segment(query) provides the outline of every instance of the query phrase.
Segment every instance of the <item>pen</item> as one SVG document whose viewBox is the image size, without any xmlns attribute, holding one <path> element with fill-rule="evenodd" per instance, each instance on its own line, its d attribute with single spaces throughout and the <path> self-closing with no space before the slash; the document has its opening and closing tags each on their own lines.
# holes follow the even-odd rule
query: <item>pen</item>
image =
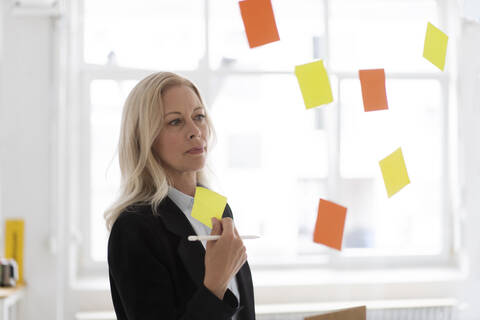
<svg viewBox="0 0 480 320">
<path fill-rule="evenodd" d="M 188 240 L 190 241 L 194 241 L 213 240 L 218 240 L 220 237 L 220 235 L 202 235 L 204 236 L 190 235 L 192 236 L 188 236 Z M 260 238 L 260 236 L 254 235 L 243 235 L 239 237 L 242 239 L 255 239 Z"/>
</svg>

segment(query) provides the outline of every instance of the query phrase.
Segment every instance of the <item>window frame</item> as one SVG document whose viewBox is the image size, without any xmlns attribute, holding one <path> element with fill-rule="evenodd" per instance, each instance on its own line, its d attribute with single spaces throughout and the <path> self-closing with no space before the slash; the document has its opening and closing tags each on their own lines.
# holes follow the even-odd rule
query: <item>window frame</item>
<svg viewBox="0 0 480 320">
<path fill-rule="evenodd" d="M 78 206 L 71 209 L 71 222 L 70 231 L 74 235 L 71 258 L 71 277 L 75 282 L 79 279 L 103 276 L 109 272 L 105 261 L 100 262 L 91 259 L 90 200 L 90 143 L 89 116 L 90 104 L 89 99 L 90 82 L 102 79 L 119 81 L 140 79 L 157 70 L 138 69 L 110 66 L 88 65 L 83 60 L 83 0 L 80 0 L 72 13 L 76 18 L 76 37 L 72 45 L 79 53 L 73 61 L 73 72 L 78 74 L 78 86 L 70 94 L 78 99 L 72 110 L 72 124 L 68 136 L 72 145 L 81 146 L 73 154 L 71 165 L 71 182 L 77 182 L 77 186 L 71 183 L 70 195 Z M 451 127 L 448 116 L 453 112 L 451 104 L 452 77 L 448 71 L 439 74 L 431 72 L 405 73 L 388 73 L 388 79 L 429 79 L 439 81 L 442 89 L 442 179 L 443 186 L 442 195 L 444 202 L 442 214 L 443 222 L 443 242 L 441 254 L 435 255 L 367 255 L 365 249 L 345 249 L 341 255 L 327 254 L 316 257 L 306 256 L 295 261 L 278 261 L 274 263 L 261 263 L 252 265 L 252 269 L 258 270 L 312 268 L 341 269 L 350 270 L 374 268 L 421 267 L 455 267 L 459 264 L 458 238 L 456 226 L 458 222 L 457 208 L 454 204 L 452 190 L 449 186 L 455 181 L 452 177 L 452 158 L 451 153 L 454 147 L 451 142 Z M 340 128 L 342 103 L 340 99 L 340 82 L 347 79 L 359 79 L 355 72 L 340 72 L 329 68 L 329 3 L 335 0 L 317 0 L 323 2 L 326 46 L 325 65 L 331 77 L 337 82 L 338 91 L 334 99 L 335 109 L 335 118 L 327 133 L 329 148 L 329 171 L 327 181 L 328 188 L 334 196 L 341 180 L 339 167 L 340 147 Z M 204 16 L 205 54 L 196 70 L 174 70 L 198 83 L 207 105 L 212 105 L 211 97 L 214 90 L 212 85 L 219 78 L 234 75 L 260 75 L 271 74 L 292 75 L 293 71 L 221 70 L 217 71 L 210 69 L 209 12 L 209 0 L 204 0 Z M 442 25 L 446 25 L 446 13 L 448 1 L 437 0 Z"/>
</svg>

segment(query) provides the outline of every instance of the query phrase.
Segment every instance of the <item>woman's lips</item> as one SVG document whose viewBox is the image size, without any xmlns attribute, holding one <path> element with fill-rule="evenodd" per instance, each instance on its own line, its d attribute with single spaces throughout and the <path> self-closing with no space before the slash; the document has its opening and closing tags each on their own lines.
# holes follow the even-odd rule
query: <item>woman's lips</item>
<svg viewBox="0 0 480 320">
<path fill-rule="evenodd" d="M 193 148 L 188 151 L 187 152 L 187 153 L 192 154 L 200 154 L 204 152 L 204 148 Z"/>
</svg>

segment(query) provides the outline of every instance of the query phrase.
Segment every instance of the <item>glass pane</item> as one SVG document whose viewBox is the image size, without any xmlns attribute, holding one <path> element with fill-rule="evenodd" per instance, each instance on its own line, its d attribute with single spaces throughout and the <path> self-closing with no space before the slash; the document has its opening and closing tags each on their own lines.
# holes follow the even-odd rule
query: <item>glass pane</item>
<svg viewBox="0 0 480 320">
<path fill-rule="evenodd" d="M 437 252 L 441 249 L 442 189 L 441 191 L 443 138 L 442 111 L 442 92 L 440 83 L 435 80 L 387 80 L 386 86 L 389 105 L 389 111 L 364 112 L 359 81 L 354 79 L 341 81 L 341 124 L 340 167 L 341 181 L 339 199 L 349 208 L 350 230 L 346 229 L 346 247 L 372 247 L 382 250 L 391 250 L 391 254 L 405 251 Z M 390 199 L 387 196 L 379 165 L 379 161 L 399 147 L 402 149 L 411 183 Z"/>
<path fill-rule="evenodd" d="M 304 220 L 309 220 L 312 207 L 321 195 L 322 185 L 328 174 L 327 136 L 325 130 L 317 129 L 314 110 L 305 110 L 295 77 L 290 75 L 276 76 L 262 75 L 264 76 L 230 76 L 222 81 L 222 87 L 218 89 L 218 95 L 210 111 L 217 133 L 217 143 L 212 152 L 210 161 L 220 185 L 220 190 L 226 195 L 234 213 L 236 224 L 241 233 L 261 234 L 262 238 L 254 242 L 245 242 L 251 260 L 257 262 L 274 258 L 279 259 L 296 254 L 297 248 L 299 224 L 303 235 Z M 306 197 L 307 201 L 299 207 L 299 197 Z M 231 158 L 237 158 L 232 164 Z"/>
<path fill-rule="evenodd" d="M 120 180 L 120 171 L 118 165 L 117 149 L 123 104 L 128 94 L 136 83 L 136 81 L 123 81 L 119 82 L 111 80 L 93 80 L 90 87 L 91 101 L 90 124 L 90 139 L 91 155 L 90 160 L 91 172 L 90 170 L 91 192 L 90 196 L 91 202 L 91 217 L 90 221 L 91 235 L 91 251 L 92 259 L 102 261 L 106 260 L 106 253 L 107 233 L 103 216 L 104 211 L 114 201 L 118 191 Z"/>
<path fill-rule="evenodd" d="M 378 68 L 384 68 L 388 71 L 435 71 L 435 67 L 423 58 L 423 47 L 427 23 L 429 21 L 442 29 L 442 25 L 438 25 L 438 11 L 436 1 L 432 0 L 393 0 L 389 1 L 379 0 L 335 0 L 330 2 L 330 21 L 329 28 L 330 61 L 332 69 L 338 71 L 355 71 L 359 69 Z"/>
<path fill-rule="evenodd" d="M 108 63 L 126 67 L 152 69 L 195 69 L 204 54 L 204 18 L 203 1 L 177 0 L 121 0 L 85 0 L 84 31 L 84 58 L 86 63 L 99 64 L 103 65 Z"/>
<path fill-rule="evenodd" d="M 280 41 L 251 49 L 249 47 L 239 7 L 238 0 L 210 0 L 210 54 L 212 69 L 227 67 L 234 69 L 265 70 L 287 70 L 292 71 L 295 65 L 308 62 L 315 58 L 324 58 L 326 49 L 324 39 L 324 19 L 323 1 L 313 0 L 273 0 L 272 4 L 279 34 Z"/>
</svg>

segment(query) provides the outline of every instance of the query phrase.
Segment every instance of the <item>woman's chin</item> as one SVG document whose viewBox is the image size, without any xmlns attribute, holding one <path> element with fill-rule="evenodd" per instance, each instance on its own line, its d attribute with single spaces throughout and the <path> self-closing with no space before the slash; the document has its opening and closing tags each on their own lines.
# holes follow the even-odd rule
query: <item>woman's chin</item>
<svg viewBox="0 0 480 320">
<path fill-rule="evenodd" d="M 195 163 L 191 163 L 188 167 L 189 170 L 187 171 L 199 171 L 203 169 L 204 169 L 206 162 L 204 159 L 203 161 L 199 161 Z"/>
</svg>

